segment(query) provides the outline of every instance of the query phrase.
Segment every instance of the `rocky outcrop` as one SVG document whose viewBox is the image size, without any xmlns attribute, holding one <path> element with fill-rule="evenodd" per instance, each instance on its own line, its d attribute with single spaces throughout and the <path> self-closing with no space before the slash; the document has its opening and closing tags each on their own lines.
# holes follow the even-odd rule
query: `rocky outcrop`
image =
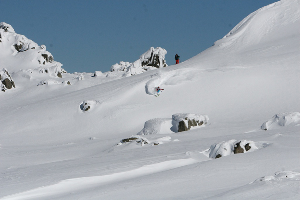
<svg viewBox="0 0 300 200">
<path fill-rule="evenodd" d="M 178 114 L 174 114 L 173 113 L 172 118 L 159 118 L 151 119 L 145 122 L 144 127 L 137 135 L 141 135 L 160 134 L 168 134 L 180 132 L 187 131 L 193 128 L 197 128 L 204 127 L 207 123 L 209 119 L 208 116 L 204 115 L 193 114 L 187 113 L 180 113 Z"/>
<path fill-rule="evenodd" d="M 206 125 L 209 119 L 208 116 L 204 115 L 200 115 L 187 113 L 178 113 L 180 114 L 176 114 L 172 115 L 172 122 L 173 126 L 172 128 L 174 132 L 180 132 L 187 131 L 194 127 L 202 126 Z"/>
<path fill-rule="evenodd" d="M 15 88 L 15 84 L 13 80 L 8 71 L 4 68 L 3 70 L 2 68 L 2 71 L 0 71 L 1 88 L 1 89 L 4 93 L 7 89 L 10 89 Z"/>
<path fill-rule="evenodd" d="M 164 49 L 160 47 L 155 48 L 155 49 L 152 47 L 140 57 L 142 67 L 143 66 L 150 66 L 158 68 L 165 67 L 167 66 L 165 59 L 165 55 L 167 54 L 167 51 Z"/>
<path fill-rule="evenodd" d="M 111 70 L 109 71 L 116 73 L 120 73 L 124 75 L 122 76 L 130 76 L 140 74 L 150 70 L 167 66 L 165 58 L 166 53 L 167 54 L 166 50 L 160 47 L 155 48 L 151 47 L 148 51 L 141 55 L 139 59 L 132 63 L 128 62 L 124 62 L 122 61 L 111 66 Z"/>
<path fill-rule="evenodd" d="M 223 142 L 211 145 L 210 149 L 206 150 L 205 153 L 208 157 L 213 158 L 218 158 L 226 156 L 233 154 L 245 153 L 252 150 L 258 149 L 253 141 L 240 140 L 240 141 L 235 140 L 231 140 L 226 142 L 224 140 Z"/>
</svg>

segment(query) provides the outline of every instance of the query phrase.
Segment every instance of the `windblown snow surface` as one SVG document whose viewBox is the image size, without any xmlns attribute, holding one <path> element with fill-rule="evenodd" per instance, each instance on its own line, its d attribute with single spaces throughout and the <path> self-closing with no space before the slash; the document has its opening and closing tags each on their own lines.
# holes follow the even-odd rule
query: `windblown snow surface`
<svg viewBox="0 0 300 200">
<path fill-rule="evenodd" d="M 9 32 L 2 32 L 0 58 L 0 68 L 7 68 L 17 87 L 4 92 L 0 91 L 0 200 L 81 199 L 110 200 L 129 199 L 231 199 L 300 199 L 300 44 L 300 0 L 283 0 L 262 8 L 246 17 L 229 33 L 204 52 L 180 64 L 167 67 L 124 78 L 113 73 L 64 73 L 61 78 L 45 72 L 45 67 L 53 72 L 55 63 L 34 67 L 29 58 L 31 50 L 17 53 L 4 51 L 8 44 L 4 39 Z M 207 124 L 182 132 L 172 132 L 172 115 L 207 116 Z M 251 150 L 235 155 L 232 151 L 238 141 L 252 145 Z M 152 96 L 157 85 L 164 89 L 159 97 Z M 144 129 L 157 131 L 146 135 L 136 135 Z M 223 156 L 215 159 L 217 153 Z"/>
</svg>

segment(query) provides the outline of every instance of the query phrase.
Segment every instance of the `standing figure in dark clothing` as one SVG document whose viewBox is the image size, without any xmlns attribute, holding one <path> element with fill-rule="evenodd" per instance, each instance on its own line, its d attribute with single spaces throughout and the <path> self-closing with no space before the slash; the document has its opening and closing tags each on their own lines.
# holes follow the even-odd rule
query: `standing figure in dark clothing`
<svg viewBox="0 0 300 200">
<path fill-rule="evenodd" d="M 179 59 L 180 57 L 177 53 L 175 56 L 176 64 L 179 64 Z"/>
</svg>

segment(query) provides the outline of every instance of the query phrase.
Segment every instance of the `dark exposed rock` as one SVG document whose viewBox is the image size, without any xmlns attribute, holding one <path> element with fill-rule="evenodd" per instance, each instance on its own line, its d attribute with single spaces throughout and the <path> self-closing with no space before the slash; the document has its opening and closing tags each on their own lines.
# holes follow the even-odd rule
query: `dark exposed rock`
<svg viewBox="0 0 300 200">
<path fill-rule="evenodd" d="M 197 119 L 197 121 L 194 119 L 190 119 L 186 118 L 185 121 L 186 119 L 188 123 L 188 127 L 187 127 L 185 122 L 184 121 L 180 121 L 178 125 L 178 132 L 180 132 L 187 131 L 191 129 L 191 127 L 200 126 L 204 124 L 204 122 L 202 121 L 199 122 Z"/>
<path fill-rule="evenodd" d="M 234 154 L 243 153 L 244 153 L 244 149 L 240 146 L 241 141 L 237 143 L 236 143 L 234 147 Z"/>
<path fill-rule="evenodd" d="M 121 143 L 125 143 L 134 141 L 138 139 L 139 138 L 133 137 L 132 137 L 130 138 L 123 139 L 122 138 Z"/>
<path fill-rule="evenodd" d="M 10 88 L 15 87 L 14 81 L 12 81 L 7 78 L 3 80 L 2 83 L 7 89 L 12 89 Z"/>
<path fill-rule="evenodd" d="M 215 159 L 216 157 L 216 159 L 222 157 L 222 155 L 221 154 L 217 154 L 219 155 L 216 155 Z"/>
<path fill-rule="evenodd" d="M 61 72 L 58 72 L 57 75 L 59 78 L 62 78 L 62 76 Z"/>
<path fill-rule="evenodd" d="M 251 147 L 249 143 L 248 142 L 245 146 L 245 150 L 247 151 L 251 149 Z"/>
<path fill-rule="evenodd" d="M 188 126 L 187 128 L 184 121 L 180 121 L 178 127 L 178 132 L 181 132 L 189 130 Z"/>
<path fill-rule="evenodd" d="M 20 52 L 22 51 L 20 50 L 24 47 L 23 46 L 22 44 L 17 45 L 19 44 L 15 44 L 14 46 L 17 51 Z"/>
<path fill-rule="evenodd" d="M 1 85 L 0 83 L 1 89 L 1 90 L 5 92 L 8 89 L 12 89 L 14 87 L 15 89 L 15 84 L 13 80 L 10 75 L 6 69 L 3 69 L 2 73 L 0 70 L 0 74 L 1 72 L 3 76 L 0 75 Z"/>
<path fill-rule="evenodd" d="M 42 54 L 43 58 L 47 61 L 46 62 L 52 63 L 54 61 L 53 56 L 50 55 L 49 57 L 48 54 Z"/>
</svg>

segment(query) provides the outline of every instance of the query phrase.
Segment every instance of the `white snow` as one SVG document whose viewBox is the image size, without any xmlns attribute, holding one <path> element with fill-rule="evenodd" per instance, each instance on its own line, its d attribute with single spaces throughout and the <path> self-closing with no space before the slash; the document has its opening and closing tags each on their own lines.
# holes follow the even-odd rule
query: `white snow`
<svg viewBox="0 0 300 200">
<path fill-rule="evenodd" d="M 131 76 L 137 63 L 131 65 L 130 77 L 124 76 L 124 71 L 85 73 L 66 73 L 59 62 L 49 59 L 52 54 L 46 50 L 45 46 L 37 44 L 24 36 L 17 34 L 9 24 L 0 23 L 0 69 L 7 69 L 16 87 L 0 93 L 0 200 L 28 199 L 32 200 L 61 199 L 65 200 L 82 199 L 108 200 L 127 199 L 272 199 L 300 199 L 300 146 L 299 105 L 300 93 L 300 0 L 282 0 L 253 12 L 223 38 L 217 41 L 214 46 L 188 60 L 177 65 L 151 70 Z M 184 119 L 188 116 L 210 121 L 201 128 L 193 128 L 189 131 L 177 132 L 173 130 L 172 117 Z M 252 145 L 250 150 L 243 153 L 232 154 L 232 150 L 237 143 L 241 141 L 241 147 L 248 143 Z M 164 89 L 159 97 L 153 97 L 157 85 Z M 137 137 L 134 141 L 121 143 L 122 139 Z M 217 154 L 222 154 L 222 158 L 214 159 Z M 23 46 L 15 48 L 15 44 Z"/>
<path fill-rule="evenodd" d="M 287 113 L 277 114 L 271 119 L 264 123 L 263 124 L 261 127 L 263 130 L 268 130 L 280 127 L 281 126 L 287 126 L 292 124 L 299 125 L 300 123 L 300 113 L 298 112 L 293 112 L 291 113 Z"/>
</svg>

